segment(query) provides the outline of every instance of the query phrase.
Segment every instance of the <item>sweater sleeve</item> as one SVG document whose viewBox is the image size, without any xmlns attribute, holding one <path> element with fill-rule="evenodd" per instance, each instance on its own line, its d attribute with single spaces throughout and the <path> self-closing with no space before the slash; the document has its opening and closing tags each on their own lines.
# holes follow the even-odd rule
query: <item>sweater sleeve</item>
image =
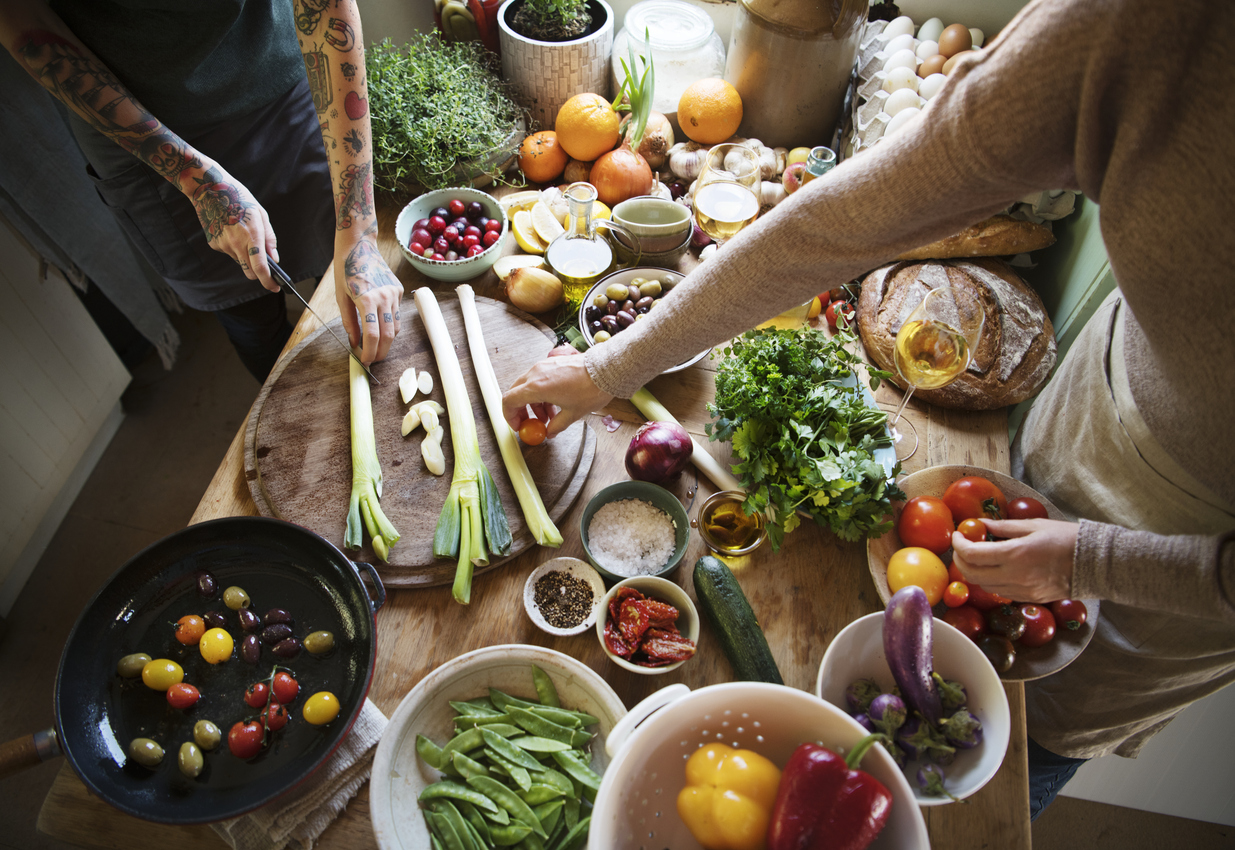
<svg viewBox="0 0 1235 850">
<path fill-rule="evenodd" d="M 717 253 L 690 273 L 647 319 L 587 352 L 585 362 L 596 385 L 611 394 L 625 398 L 662 371 L 830 288 L 845 283 L 908 250 L 952 234 L 1000 210 L 1030 191 L 1077 186 L 1074 162 L 1078 124 L 1089 61 L 1107 3 L 1072 4 L 1035 0 L 984 50 L 960 65 L 925 110 L 903 129 L 803 187 L 729 241 Z"/>
<path fill-rule="evenodd" d="M 1166 536 L 1082 519 L 1075 551 L 1072 593 L 1074 597 L 1094 597 L 1138 608 L 1235 623 L 1235 532 L 1220 536 Z"/>
</svg>

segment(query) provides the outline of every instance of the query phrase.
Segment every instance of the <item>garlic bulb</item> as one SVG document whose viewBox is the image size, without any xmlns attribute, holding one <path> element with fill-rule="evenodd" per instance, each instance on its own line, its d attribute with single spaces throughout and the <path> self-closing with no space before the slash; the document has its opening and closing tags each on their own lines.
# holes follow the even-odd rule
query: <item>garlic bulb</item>
<svg viewBox="0 0 1235 850">
<path fill-rule="evenodd" d="M 543 269 L 529 267 L 515 269 L 506 282 L 506 294 L 512 304 L 518 308 L 530 313 L 541 313 L 561 305 L 564 300 L 562 281 L 553 274 Z"/>
<path fill-rule="evenodd" d="M 701 145 L 692 141 L 676 143 L 669 151 L 668 157 L 669 167 L 673 174 L 685 181 L 692 181 L 700 174 L 709 146 Z"/>
<path fill-rule="evenodd" d="M 781 182 L 773 180 L 763 180 L 760 184 L 758 195 L 759 195 L 761 213 L 774 206 L 787 197 L 787 193 Z"/>
</svg>

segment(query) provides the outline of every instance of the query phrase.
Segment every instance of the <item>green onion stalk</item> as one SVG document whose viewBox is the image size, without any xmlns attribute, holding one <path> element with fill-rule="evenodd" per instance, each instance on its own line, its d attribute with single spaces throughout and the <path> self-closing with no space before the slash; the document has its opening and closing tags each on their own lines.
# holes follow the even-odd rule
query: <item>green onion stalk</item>
<svg viewBox="0 0 1235 850">
<path fill-rule="evenodd" d="M 450 335 L 433 292 L 426 286 L 415 291 L 414 299 L 434 351 L 450 423 L 454 460 L 452 483 L 435 530 L 433 550 L 436 557 L 457 557 L 457 568 L 452 590 L 453 599 L 462 604 L 469 604 L 473 567 L 487 565 L 489 561 L 487 546 L 496 554 L 503 555 L 509 552 L 512 540 L 507 520 L 495 482 L 481 459 L 477 431 L 471 404 Z"/>
<path fill-rule="evenodd" d="M 383 561 L 389 561 L 389 551 L 401 536 L 383 513 L 380 503 L 382 488 L 382 470 L 377 456 L 368 376 L 355 358 L 349 358 L 351 449 L 353 480 L 345 536 L 345 548 L 358 549 L 363 545 L 362 525 L 368 531 L 375 554 Z"/>
</svg>

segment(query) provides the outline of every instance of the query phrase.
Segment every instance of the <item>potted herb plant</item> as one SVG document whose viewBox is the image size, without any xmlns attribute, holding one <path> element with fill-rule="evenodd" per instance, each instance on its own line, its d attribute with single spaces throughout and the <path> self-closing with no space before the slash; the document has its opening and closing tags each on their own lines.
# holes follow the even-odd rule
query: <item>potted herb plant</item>
<svg viewBox="0 0 1235 850">
<path fill-rule="evenodd" d="M 614 35 L 614 12 L 605 0 L 505 0 L 498 13 L 499 36 L 503 76 L 512 86 L 516 97 L 528 111 L 534 124 L 540 128 L 551 129 L 562 104 L 573 95 L 591 92 L 608 98 L 610 86 L 609 61 Z"/>
</svg>

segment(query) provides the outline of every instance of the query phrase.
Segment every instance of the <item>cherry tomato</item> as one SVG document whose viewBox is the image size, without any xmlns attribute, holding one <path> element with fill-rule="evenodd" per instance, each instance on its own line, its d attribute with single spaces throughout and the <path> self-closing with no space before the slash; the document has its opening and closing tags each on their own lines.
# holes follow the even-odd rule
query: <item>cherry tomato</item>
<svg viewBox="0 0 1235 850">
<path fill-rule="evenodd" d="M 338 716 L 340 709 L 340 704 L 337 698 L 332 693 L 323 691 L 314 694 L 307 699 L 302 712 L 305 720 L 312 725 L 323 725 L 332 721 Z"/>
<path fill-rule="evenodd" d="M 525 444 L 531 446 L 537 446 L 542 444 L 545 440 L 547 436 L 547 429 L 545 424 L 539 419 L 530 418 L 523 421 L 518 430 L 520 440 Z"/>
<path fill-rule="evenodd" d="M 271 731 L 277 732 L 283 728 L 287 723 L 289 718 L 289 714 L 285 706 L 277 702 L 272 702 L 268 707 L 264 708 L 261 714 L 261 722 Z"/>
<path fill-rule="evenodd" d="M 1009 501 L 1007 509 L 1007 518 L 1012 519 L 1033 519 L 1037 518 L 1048 519 L 1048 512 L 1039 500 L 1028 497 L 1022 497 Z"/>
<path fill-rule="evenodd" d="M 261 750 L 264 743 L 264 729 L 260 722 L 252 720 L 238 722 L 232 726 L 228 734 L 228 748 L 234 756 L 245 760 L 255 757 Z"/>
<path fill-rule="evenodd" d="M 952 581 L 946 586 L 943 596 L 943 601 L 946 606 L 950 608 L 955 608 L 965 604 L 969 597 L 969 586 L 963 582 L 957 581 Z"/>
<path fill-rule="evenodd" d="M 842 317 L 848 326 L 852 326 L 855 315 L 855 310 L 847 301 L 841 300 L 835 300 L 830 303 L 825 312 L 825 318 L 829 326 L 833 330 L 838 330 L 838 316 Z"/>
<path fill-rule="evenodd" d="M 897 523 L 897 531 L 904 546 L 925 548 L 938 555 L 946 551 L 951 545 L 951 535 L 955 528 L 949 509 L 941 499 L 929 496 L 918 496 L 909 500 L 902 510 Z"/>
<path fill-rule="evenodd" d="M 234 641 L 229 632 L 221 628 L 213 628 L 208 630 L 203 634 L 199 643 L 199 649 L 204 660 L 211 664 L 216 664 L 227 661 L 231 657 L 234 645 Z"/>
<path fill-rule="evenodd" d="M 985 525 L 981 519 L 973 518 L 963 520 L 957 524 L 956 529 L 968 540 L 975 542 L 984 542 L 990 539 Z"/>
<path fill-rule="evenodd" d="M 296 699 L 300 687 L 296 679 L 288 673 L 280 671 L 274 675 L 272 684 L 275 700 L 284 705 L 288 705 Z"/>
<path fill-rule="evenodd" d="M 178 620 L 174 627 L 174 634 L 177 641 L 184 645 L 197 645 L 205 631 L 205 623 L 202 617 L 195 615 L 186 615 Z"/>
<path fill-rule="evenodd" d="M 247 688 L 244 696 L 244 700 L 247 705 L 253 708 L 262 708 L 267 704 L 270 693 L 269 686 L 264 682 L 258 682 L 252 684 Z"/>
<path fill-rule="evenodd" d="M 896 551 L 889 560 L 887 572 L 888 587 L 893 594 L 907 585 L 916 585 L 924 590 L 930 605 L 938 604 L 943 596 L 944 590 L 948 583 L 948 574 L 947 569 L 937 555 L 927 549 L 919 547 L 907 547 Z"/>
<path fill-rule="evenodd" d="M 1004 604 L 986 612 L 987 625 L 990 632 L 997 635 L 1001 635 L 1013 641 L 1018 640 L 1024 635 L 1027 626 L 1026 621 L 1020 609 L 1013 604 Z"/>
<path fill-rule="evenodd" d="M 996 519 L 1001 519 L 1007 516 L 1007 500 L 1003 493 L 988 479 L 978 476 L 968 476 L 957 480 L 948 486 L 942 498 L 951 511 L 954 521 L 958 523 L 965 519 L 986 517 Z"/>
<path fill-rule="evenodd" d="M 1015 661 L 1015 649 L 1011 641 L 1002 635 L 990 634 L 985 634 L 978 639 L 978 646 L 998 673 L 1007 672 L 1013 665 Z"/>
<path fill-rule="evenodd" d="M 1063 599 L 1050 603 L 1050 609 L 1059 627 L 1072 631 L 1078 630 L 1085 624 L 1087 617 L 1087 609 L 1083 602 L 1073 599 Z"/>
<path fill-rule="evenodd" d="M 1012 604 L 1012 600 L 987 591 L 975 583 L 968 582 L 969 590 L 969 598 L 968 603 L 980 611 L 987 612 L 1004 605 Z"/>
<path fill-rule="evenodd" d="M 166 697 L 169 704 L 174 708 L 182 710 L 190 708 L 197 703 L 201 695 L 199 690 L 192 685 L 184 683 L 177 683 L 170 686 L 166 692 Z"/>
<path fill-rule="evenodd" d="M 943 615 L 942 620 L 957 629 L 970 639 L 976 642 L 987 631 L 985 619 L 981 612 L 969 605 L 964 605 L 947 610 Z"/>
<path fill-rule="evenodd" d="M 1019 641 L 1023 646 L 1033 648 L 1040 647 L 1051 641 L 1055 635 L 1056 627 L 1055 618 L 1048 608 L 1034 604 L 1022 604 L 1019 610 L 1025 624 L 1024 633 L 1020 636 Z"/>
<path fill-rule="evenodd" d="M 183 668 L 175 662 L 168 659 L 153 659 L 145 664 L 141 672 L 143 683 L 152 690 L 165 691 L 170 687 L 183 681 L 184 673 Z"/>
</svg>

